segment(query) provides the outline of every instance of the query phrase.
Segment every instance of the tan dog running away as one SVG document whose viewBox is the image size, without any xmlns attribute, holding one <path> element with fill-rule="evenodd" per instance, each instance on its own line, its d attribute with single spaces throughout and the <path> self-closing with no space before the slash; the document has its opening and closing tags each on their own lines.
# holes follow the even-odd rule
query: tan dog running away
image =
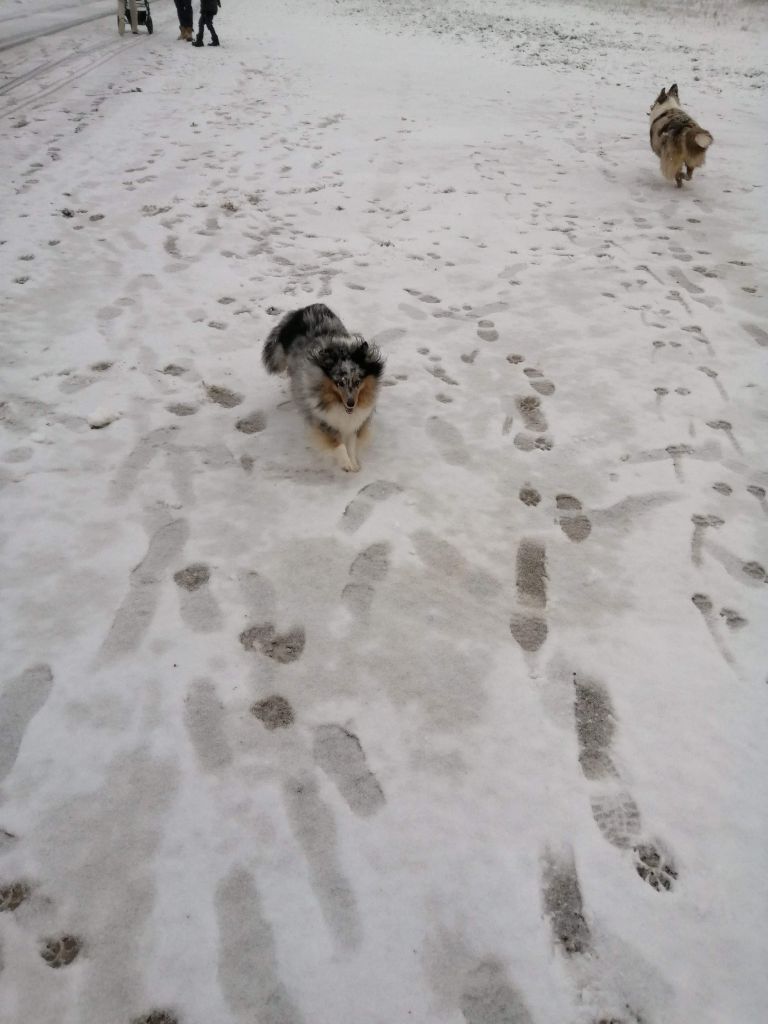
<svg viewBox="0 0 768 1024">
<path fill-rule="evenodd" d="M 661 171 L 666 179 L 675 181 L 678 188 L 682 187 L 683 178 L 691 180 L 694 169 L 704 164 L 707 150 L 713 141 L 713 136 L 680 107 L 677 84 L 673 84 L 667 92 L 663 87 L 650 110 L 650 144 L 653 151 L 660 159 Z"/>
</svg>

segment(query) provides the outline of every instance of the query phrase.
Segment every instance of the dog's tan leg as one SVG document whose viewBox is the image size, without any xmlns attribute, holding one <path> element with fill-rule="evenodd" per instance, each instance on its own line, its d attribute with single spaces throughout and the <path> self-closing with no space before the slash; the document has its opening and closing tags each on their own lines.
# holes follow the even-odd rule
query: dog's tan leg
<svg viewBox="0 0 768 1024">
<path fill-rule="evenodd" d="M 359 465 L 349 451 L 347 446 L 342 443 L 335 449 L 334 454 L 340 468 L 346 472 L 355 472 L 359 471 Z"/>
<path fill-rule="evenodd" d="M 357 442 L 359 446 L 364 446 L 370 441 L 372 430 L 372 417 L 369 417 L 357 432 Z"/>
<path fill-rule="evenodd" d="M 352 436 L 346 439 L 346 447 L 351 465 L 353 471 L 357 472 L 360 468 L 357 451 L 357 447 L 358 437 L 354 433 Z"/>
<path fill-rule="evenodd" d="M 682 170 L 679 170 L 675 176 L 675 180 L 677 188 L 682 188 L 683 174 Z"/>
<path fill-rule="evenodd" d="M 371 438 L 372 426 L 372 417 L 369 417 L 353 437 L 347 444 L 352 462 L 355 464 L 357 469 L 360 469 L 359 453 L 360 449 L 368 444 Z"/>
<path fill-rule="evenodd" d="M 686 173 L 685 178 L 690 181 L 693 176 L 694 168 L 686 163 Z"/>
<path fill-rule="evenodd" d="M 340 438 L 313 424 L 310 429 L 310 435 L 312 440 L 317 447 L 332 454 L 335 462 L 346 472 L 356 471 L 346 447 Z"/>
</svg>

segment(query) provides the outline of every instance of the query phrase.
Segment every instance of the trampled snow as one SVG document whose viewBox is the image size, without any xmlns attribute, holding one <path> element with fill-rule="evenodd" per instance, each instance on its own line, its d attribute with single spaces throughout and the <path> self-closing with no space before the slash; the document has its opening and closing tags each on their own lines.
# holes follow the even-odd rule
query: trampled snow
<svg viewBox="0 0 768 1024">
<path fill-rule="evenodd" d="M 4 50 L 0 56 L 2 119 L 0 253 L 3 615 L 0 711 L 0 1017 L 3 1024 L 752 1024 L 765 1020 L 767 594 L 765 73 L 765 5 L 559 3 L 225 0 L 216 22 L 223 46 L 196 50 L 177 40 L 174 5 L 156 0 L 154 35 L 119 36 L 110 16 Z M 388 361 L 373 438 L 358 474 L 343 474 L 309 446 L 284 382 L 263 373 L 259 348 L 281 313 L 318 300 L 381 346 Z M 648 107 L 675 80 L 685 106 L 716 139 L 704 168 L 679 191 L 663 179 L 648 145 Z M 0 30 L 21 37 L 113 6 L 3 3 Z"/>
</svg>

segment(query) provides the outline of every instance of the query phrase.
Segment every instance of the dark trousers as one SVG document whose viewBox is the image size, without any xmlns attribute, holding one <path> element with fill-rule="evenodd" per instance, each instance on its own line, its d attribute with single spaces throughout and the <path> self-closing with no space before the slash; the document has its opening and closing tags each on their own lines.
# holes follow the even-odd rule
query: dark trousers
<svg viewBox="0 0 768 1024">
<path fill-rule="evenodd" d="M 193 17 L 192 0 L 175 0 L 175 4 L 177 11 L 178 19 L 180 28 L 193 28 Z"/>
<path fill-rule="evenodd" d="M 204 27 L 207 27 L 211 36 L 212 42 L 218 42 L 218 37 L 213 25 L 215 14 L 211 13 L 201 13 L 199 18 L 197 40 L 202 41 L 203 39 Z"/>
</svg>

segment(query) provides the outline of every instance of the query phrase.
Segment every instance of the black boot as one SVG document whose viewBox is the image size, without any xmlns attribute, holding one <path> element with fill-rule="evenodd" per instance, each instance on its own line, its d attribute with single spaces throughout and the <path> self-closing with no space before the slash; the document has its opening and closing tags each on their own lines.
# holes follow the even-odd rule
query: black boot
<svg viewBox="0 0 768 1024">
<path fill-rule="evenodd" d="M 207 45 L 212 46 L 218 47 L 220 44 L 219 39 L 220 38 L 216 37 Z"/>
<path fill-rule="evenodd" d="M 191 44 L 196 47 L 203 47 L 204 43 L 201 37 L 199 37 L 194 40 L 195 41 Z"/>
</svg>

